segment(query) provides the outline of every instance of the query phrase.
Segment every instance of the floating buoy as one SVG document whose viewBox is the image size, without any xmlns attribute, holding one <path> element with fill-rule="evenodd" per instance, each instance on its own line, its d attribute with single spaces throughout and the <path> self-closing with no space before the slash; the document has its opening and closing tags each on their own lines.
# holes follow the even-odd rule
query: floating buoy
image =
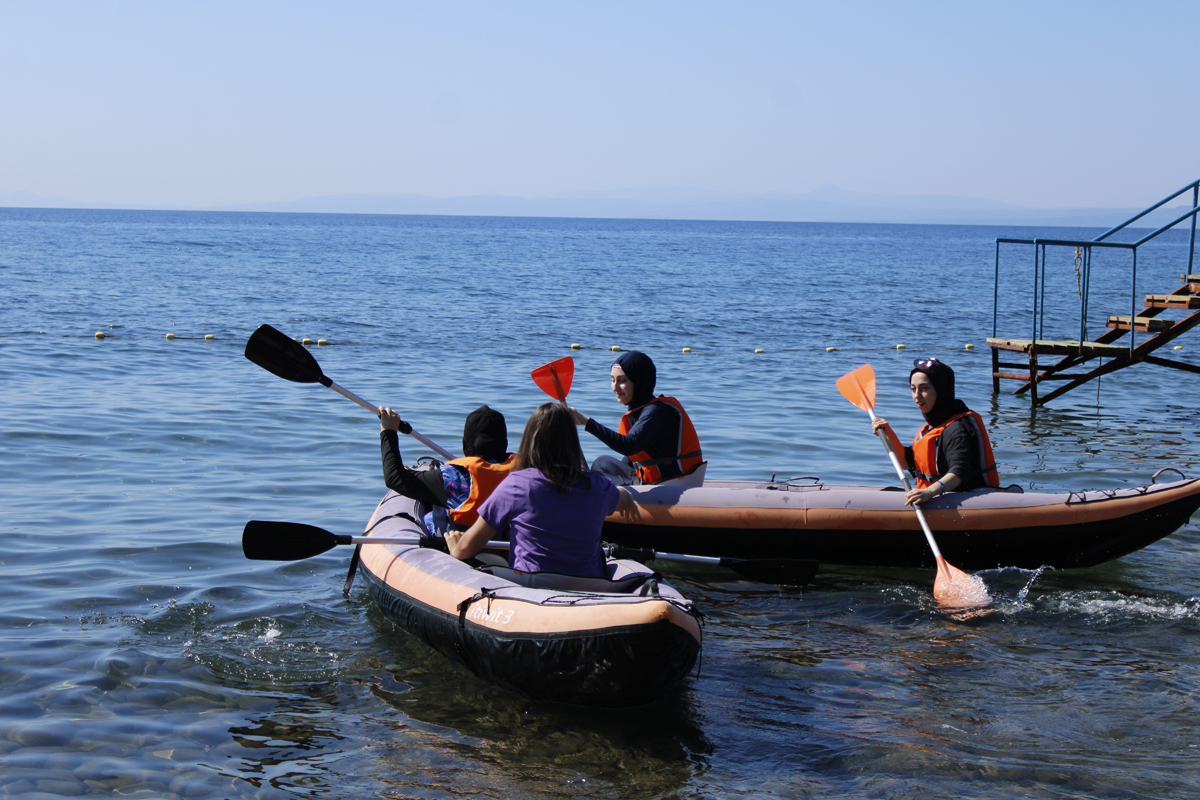
<svg viewBox="0 0 1200 800">
<path fill-rule="evenodd" d="M 610 350 L 613 352 L 618 352 L 622 351 L 620 346 L 613 345 L 615 346 L 611 346 Z"/>
<path fill-rule="evenodd" d="M 900 343 L 895 346 L 895 349 L 899 350 L 906 349 L 906 345 L 902 343 Z"/>
<path fill-rule="evenodd" d="M 683 347 L 681 352 L 684 353 L 691 353 L 692 351 L 690 347 Z"/>
<path fill-rule="evenodd" d="M 1183 348 L 1183 346 L 1181 345 L 1177 345 L 1172 349 L 1177 350 L 1182 350 Z"/>
<path fill-rule="evenodd" d="M 827 352 L 833 352 L 837 350 L 837 348 L 835 347 L 829 346 L 831 347 L 826 347 L 825 350 Z"/>
<path fill-rule="evenodd" d="M 753 351 L 757 354 L 760 354 L 765 352 L 765 350 L 761 348 L 758 348 Z"/>
<path fill-rule="evenodd" d="M 316 342 L 318 346 L 326 346 L 328 343 L 326 339 L 320 339 Z"/>
<path fill-rule="evenodd" d="M 581 345 L 577 343 L 573 343 L 570 345 L 570 349 L 575 350 L 579 350 L 581 349 Z"/>
<path fill-rule="evenodd" d="M 302 344 L 307 345 L 311 345 L 312 343 L 312 339 L 308 337 L 304 337 L 301 342 Z"/>
<path fill-rule="evenodd" d="M 211 334 L 206 334 L 204 337 L 205 340 L 214 340 L 215 336 Z"/>
<path fill-rule="evenodd" d="M 106 334 L 102 331 L 97 331 L 95 334 L 95 338 L 98 339 L 102 339 L 106 338 Z"/>
<path fill-rule="evenodd" d="M 165 334 L 165 339 L 170 340 L 174 340 L 176 337 L 175 333 L 169 332 Z"/>
<path fill-rule="evenodd" d="M 972 350 L 976 347 L 971 343 L 967 343 L 964 348 L 964 349 L 968 350 Z"/>
</svg>

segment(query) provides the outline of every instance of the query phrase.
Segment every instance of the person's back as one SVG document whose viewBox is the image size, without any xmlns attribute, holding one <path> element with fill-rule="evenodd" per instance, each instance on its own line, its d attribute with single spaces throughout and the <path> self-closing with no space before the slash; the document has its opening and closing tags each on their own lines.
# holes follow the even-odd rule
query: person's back
<svg viewBox="0 0 1200 800">
<path fill-rule="evenodd" d="M 509 474 L 480 508 L 478 521 L 465 533 L 449 532 L 446 537 L 449 552 L 457 558 L 470 558 L 481 550 L 489 539 L 507 534 L 512 544 L 509 559 L 510 567 L 525 572 L 550 571 L 589 577 L 602 576 L 604 563 L 601 534 L 604 518 L 617 510 L 633 509 L 632 499 L 601 474 L 588 471 L 572 417 L 563 405 L 547 403 L 535 410 L 528 421 L 517 454 L 517 470 Z"/>
</svg>

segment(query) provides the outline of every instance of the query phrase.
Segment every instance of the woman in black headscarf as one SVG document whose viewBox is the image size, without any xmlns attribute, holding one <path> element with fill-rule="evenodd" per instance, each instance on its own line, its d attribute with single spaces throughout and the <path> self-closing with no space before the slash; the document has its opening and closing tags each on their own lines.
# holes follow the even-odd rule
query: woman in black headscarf
<svg viewBox="0 0 1200 800">
<path fill-rule="evenodd" d="M 575 422 L 611 449 L 626 457 L 619 460 L 606 455 L 596 458 L 591 470 L 602 473 L 617 485 L 654 484 L 691 473 L 703 462 L 702 453 L 695 430 L 681 403 L 673 397 L 662 395 L 655 397 L 656 369 L 649 356 L 637 351 L 621 353 L 611 367 L 612 390 L 618 401 L 629 408 L 616 431 L 606 428 L 573 408 L 569 409 Z"/>
<path fill-rule="evenodd" d="M 948 491 L 967 491 L 1000 486 L 992 449 L 981 417 L 955 397 L 954 373 L 950 367 L 934 358 L 916 360 L 910 374 L 910 388 L 914 402 L 927 422 L 918 432 L 911 447 L 903 447 L 884 418 L 875 418 L 872 430 L 885 429 L 894 451 L 916 479 L 917 487 L 906 495 L 906 504 L 924 503 Z"/>
</svg>

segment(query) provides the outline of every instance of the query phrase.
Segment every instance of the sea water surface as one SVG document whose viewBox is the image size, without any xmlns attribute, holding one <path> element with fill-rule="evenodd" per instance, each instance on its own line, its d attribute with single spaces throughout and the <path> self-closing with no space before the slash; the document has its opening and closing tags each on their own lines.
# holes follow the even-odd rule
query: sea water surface
<svg viewBox="0 0 1200 800">
<path fill-rule="evenodd" d="M 1090 570 L 991 570 L 984 576 L 997 601 L 986 615 L 946 614 L 931 602 L 932 571 L 826 567 L 806 590 L 754 583 L 717 569 L 665 569 L 707 615 L 701 664 L 678 691 L 649 707 L 603 712 L 536 702 L 484 683 L 402 632 L 375 609 L 361 581 L 344 598 L 345 550 L 294 563 L 246 561 L 239 534 L 248 519 L 292 520 L 355 535 L 383 494 L 376 419 L 326 388 L 283 382 L 243 358 L 244 341 L 260 323 L 329 344 L 312 350 L 331 378 L 370 401 L 393 406 L 425 436 L 457 452 L 465 415 L 483 402 L 505 412 L 514 449 L 527 414 L 546 399 L 528 378 L 531 368 L 571 353 L 578 363 L 570 402 L 614 427 L 621 411 L 607 387 L 612 346 L 647 351 L 658 365 L 659 390 L 681 397 L 697 425 L 713 479 L 815 476 L 826 482 L 896 483 L 866 415 L 838 395 L 835 378 L 866 362 L 879 374 L 878 410 L 906 437 L 921 423 L 905 385 L 913 357 L 937 356 L 956 369 L 959 394 L 987 420 L 1004 482 L 1047 492 L 1145 485 L 1164 466 L 1196 476 L 1199 377 L 1144 364 L 1079 389 L 1034 415 L 1024 397 L 991 393 L 989 349 L 996 236 L 1095 236 L 1097 231 L 974 227 L 26 210 L 0 208 L 0 796 L 203 798 L 372 797 L 419 798 L 996 797 L 1127 798 L 1200 796 L 1195 721 L 1200 711 L 1200 534 L 1195 521 L 1150 548 Z M 998 321 L 1002 336 L 1029 337 L 1032 252 L 1006 251 Z M 1074 339 L 1080 326 L 1072 255 L 1059 252 L 1048 265 L 1046 336 Z M 1167 293 L 1187 268 L 1187 235 L 1171 233 L 1139 253 L 1137 292 Z M 1130 264 L 1107 252 L 1093 266 L 1091 335 L 1103 330 L 1105 314 L 1129 314 Z M 1196 364 L 1194 341 L 1169 356 Z M 414 440 L 403 439 L 406 460 L 427 454 Z M 604 451 L 585 434 L 589 459 Z"/>
</svg>

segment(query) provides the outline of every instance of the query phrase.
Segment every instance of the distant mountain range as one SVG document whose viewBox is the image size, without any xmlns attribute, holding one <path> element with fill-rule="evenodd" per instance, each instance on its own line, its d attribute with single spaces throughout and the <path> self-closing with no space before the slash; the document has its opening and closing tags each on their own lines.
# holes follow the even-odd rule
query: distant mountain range
<svg viewBox="0 0 1200 800">
<path fill-rule="evenodd" d="M 481 195 L 444 198 L 413 194 L 348 194 L 200 209 L 175 209 L 259 212 L 496 216 L 768 221 L 1011 225 L 1024 226 L 1103 227 L 1116 225 L 1139 212 L 1142 208 L 1043 208 L 1018 206 L 987 199 L 937 195 L 864 194 L 829 186 L 804 194 L 724 192 L 698 189 L 638 189 L 568 192 L 549 197 L 525 198 L 497 195 Z M 112 205 L 80 204 L 61 197 L 43 197 L 26 192 L 0 192 L 0 206 L 48 208 L 118 208 Z M 1178 205 L 1156 211 L 1136 224 L 1140 227 L 1157 227 L 1179 216 L 1185 207 Z"/>
</svg>

